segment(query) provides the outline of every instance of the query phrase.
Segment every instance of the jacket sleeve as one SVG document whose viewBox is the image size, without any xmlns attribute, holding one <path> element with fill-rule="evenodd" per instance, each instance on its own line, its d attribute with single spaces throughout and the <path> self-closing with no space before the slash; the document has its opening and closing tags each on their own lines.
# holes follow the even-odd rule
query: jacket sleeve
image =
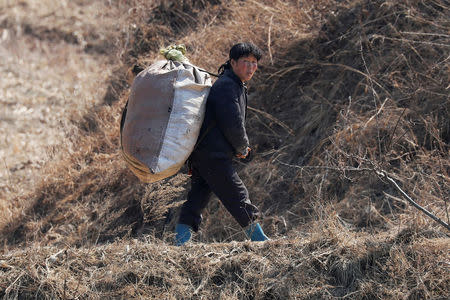
<svg viewBox="0 0 450 300">
<path fill-rule="evenodd" d="M 215 103 L 214 107 L 218 128 L 221 130 L 225 137 L 232 146 L 237 154 L 245 154 L 249 145 L 249 142 L 245 127 L 244 112 L 241 111 L 239 92 L 238 89 L 222 85 L 223 86 L 216 91 Z"/>
</svg>

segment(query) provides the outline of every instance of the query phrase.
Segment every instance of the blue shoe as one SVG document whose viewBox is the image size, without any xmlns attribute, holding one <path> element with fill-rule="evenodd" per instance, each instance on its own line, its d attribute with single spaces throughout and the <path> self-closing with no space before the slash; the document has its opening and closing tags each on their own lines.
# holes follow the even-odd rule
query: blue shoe
<svg viewBox="0 0 450 300">
<path fill-rule="evenodd" d="M 185 224 L 176 224 L 175 231 L 176 234 L 175 239 L 175 243 L 177 246 L 181 246 L 183 245 L 191 239 L 191 235 L 190 226 L 189 226 Z"/>
<path fill-rule="evenodd" d="M 270 239 L 264 234 L 264 233 L 259 223 L 255 223 L 251 224 L 245 228 L 245 231 L 247 235 L 251 240 L 252 241 L 265 241 Z"/>
</svg>

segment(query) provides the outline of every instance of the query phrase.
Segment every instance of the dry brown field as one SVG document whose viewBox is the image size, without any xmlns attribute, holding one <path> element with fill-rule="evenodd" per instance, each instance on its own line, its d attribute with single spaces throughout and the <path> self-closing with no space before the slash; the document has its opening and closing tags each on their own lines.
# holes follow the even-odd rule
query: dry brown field
<svg viewBox="0 0 450 300">
<path fill-rule="evenodd" d="M 0 299 L 450 299 L 450 112 L 450 3 L 446 0 L 246 0 L 129 1 L 117 0 L 75 1 L 0 0 L 0 239 Z M 180 208 L 189 190 L 189 177 L 185 168 L 174 176 L 152 184 L 141 183 L 127 168 L 119 153 L 119 122 L 134 76 L 157 59 L 160 47 L 185 43 L 191 63 L 213 72 L 226 60 L 229 47 L 243 39 L 257 44 L 265 54 L 251 83 L 247 128 L 255 155 L 252 163 L 239 165 L 239 172 L 252 198 L 262 212 L 261 224 L 272 240 L 262 243 L 249 242 L 238 225 L 216 198 L 206 208 L 201 229 L 190 244 L 181 248 L 173 245 L 173 231 Z"/>
</svg>

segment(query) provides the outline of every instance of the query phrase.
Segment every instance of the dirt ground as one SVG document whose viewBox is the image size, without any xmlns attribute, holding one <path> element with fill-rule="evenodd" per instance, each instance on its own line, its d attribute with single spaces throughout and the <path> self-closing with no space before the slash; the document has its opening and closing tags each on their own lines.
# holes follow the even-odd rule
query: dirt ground
<svg viewBox="0 0 450 300">
<path fill-rule="evenodd" d="M 0 72 L 2 76 L 0 83 L 0 98 L 2 109 L 0 113 L 0 158 L 2 167 L 0 169 L 0 197 L 6 198 L 15 193 L 30 192 L 40 175 L 39 170 L 47 161 L 57 159 L 58 152 L 69 152 L 73 151 L 69 136 L 73 133 L 73 120 L 78 119 L 94 106 L 102 103 L 106 90 L 107 81 L 111 75 L 111 69 L 114 62 L 115 52 L 97 51 L 88 44 L 93 24 L 84 21 L 96 19 L 91 14 L 98 13 L 100 4 L 86 5 L 71 4 L 66 1 L 61 1 L 56 4 L 51 1 L 43 1 L 39 4 L 33 1 L 16 3 L 12 1 L 2 1 L 0 8 Z"/>
</svg>

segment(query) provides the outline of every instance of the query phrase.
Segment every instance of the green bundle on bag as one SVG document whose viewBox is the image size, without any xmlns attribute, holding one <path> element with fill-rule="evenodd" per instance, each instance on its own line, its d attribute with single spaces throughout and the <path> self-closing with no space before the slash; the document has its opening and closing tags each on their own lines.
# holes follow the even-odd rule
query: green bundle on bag
<svg viewBox="0 0 450 300">
<path fill-rule="evenodd" d="M 184 56 L 186 53 L 186 48 L 184 44 L 179 44 L 181 45 L 172 45 L 166 48 L 161 49 L 160 52 L 167 60 L 169 60 L 181 62 L 188 62 L 188 59 Z"/>
</svg>

